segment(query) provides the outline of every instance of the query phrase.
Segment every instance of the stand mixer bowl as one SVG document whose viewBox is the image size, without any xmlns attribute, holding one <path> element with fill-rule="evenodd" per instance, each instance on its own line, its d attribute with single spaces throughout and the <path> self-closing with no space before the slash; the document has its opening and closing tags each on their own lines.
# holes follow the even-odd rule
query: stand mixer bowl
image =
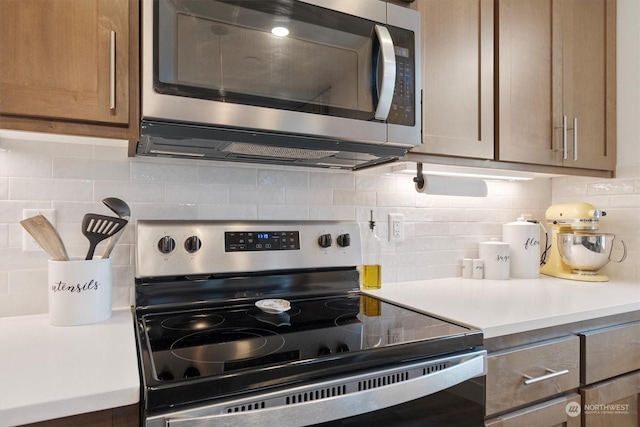
<svg viewBox="0 0 640 427">
<path fill-rule="evenodd" d="M 609 262 L 615 235 L 604 233 L 585 234 L 563 233 L 559 233 L 557 239 L 558 251 L 563 262 L 572 268 L 573 272 L 579 274 L 594 275 Z M 621 262 L 626 256 L 626 245 L 623 258 L 617 262 Z"/>
</svg>

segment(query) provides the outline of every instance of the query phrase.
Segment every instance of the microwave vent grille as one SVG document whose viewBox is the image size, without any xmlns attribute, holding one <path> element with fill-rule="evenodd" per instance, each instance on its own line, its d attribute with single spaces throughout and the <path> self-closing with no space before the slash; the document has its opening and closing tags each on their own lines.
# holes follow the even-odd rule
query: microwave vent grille
<svg viewBox="0 0 640 427">
<path fill-rule="evenodd" d="M 222 151 L 234 154 L 256 156 L 262 156 L 278 158 L 303 159 L 320 159 L 333 156 L 339 153 L 338 151 L 304 149 L 287 147 L 269 146 L 247 143 L 241 143 L 233 142 L 220 151 Z"/>
</svg>

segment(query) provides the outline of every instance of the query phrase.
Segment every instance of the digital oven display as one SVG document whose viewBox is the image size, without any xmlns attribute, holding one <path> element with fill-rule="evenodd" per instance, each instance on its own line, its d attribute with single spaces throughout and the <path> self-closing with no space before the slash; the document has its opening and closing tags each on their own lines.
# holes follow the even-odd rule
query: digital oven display
<svg viewBox="0 0 640 427">
<path fill-rule="evenodd" d="M 266 231 L 262 232 L 225 232 L 225 252 L 263 251 L 286 250 L 300 250 L 300 244 L 299 231 Z"/>
</svg>

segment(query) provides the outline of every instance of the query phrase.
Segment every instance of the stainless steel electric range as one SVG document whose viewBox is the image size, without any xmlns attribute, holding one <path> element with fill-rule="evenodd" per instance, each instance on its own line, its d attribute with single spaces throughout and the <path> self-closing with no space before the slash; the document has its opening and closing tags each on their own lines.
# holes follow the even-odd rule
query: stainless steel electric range
<svg viewBox="0 0 640 427">
<path fill-rule="evenodd" d="M 359 223 L 351 222 L 317 222 L 171 221 L 149 220 L 136 223 L 136 326 L 142 377 L 142 415 L 145 426 L 292 426 L 315 425 L 347 426 L 370 422 L 401 426 L 479 426 L 483 423 L 486 356 L 479 331 L 368 296 L 360 292 L 358 267 L 362 261 Z"/>
</svg>

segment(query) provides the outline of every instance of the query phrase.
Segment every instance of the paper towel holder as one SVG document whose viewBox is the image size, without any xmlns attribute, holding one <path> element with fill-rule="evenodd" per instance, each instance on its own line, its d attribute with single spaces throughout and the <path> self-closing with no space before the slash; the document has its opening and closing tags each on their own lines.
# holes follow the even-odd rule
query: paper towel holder
<svg viewBox="0 0 640 427">
<path fill-rule="evenodd" d="M 413 179 L 415 186 L 416 192 L 437 195 L 475 197 L 486 197 L 488 193 L 487 183 L 482 179 L 450 176 L 427 175 L 423 174 L 423 163 L 417 163 L 417 175 Z"/>
</svg>

